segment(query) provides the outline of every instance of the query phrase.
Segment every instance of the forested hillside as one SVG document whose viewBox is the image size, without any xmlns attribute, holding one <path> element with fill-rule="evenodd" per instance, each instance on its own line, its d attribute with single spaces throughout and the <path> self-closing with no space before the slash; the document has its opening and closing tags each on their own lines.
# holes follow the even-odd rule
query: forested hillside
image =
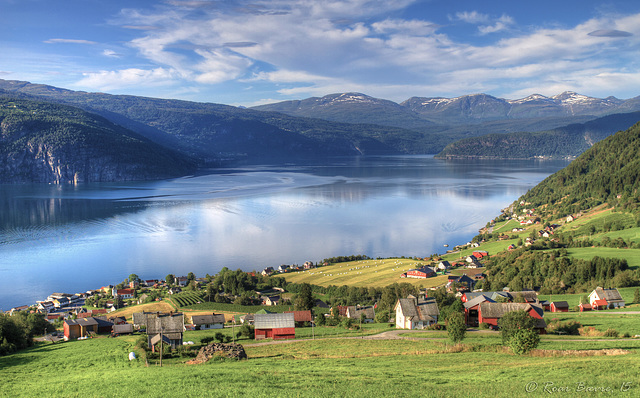
<svg viewBox="0 0 640 398">
<path fill-rule="evenodd" d="M 103 118 L 72 107 L 44 102 L 4 97 L 0 97 L 0 182 L 45 182 L 49 183 L 114 181 L 156 179 L 185 175 L 195 170 L 195 164 L 185 157 L 160 146 L 131 131 L 115 125 Z"/>
<path fill-rule="evenodd" d="M 584 123 L 577 123 L 547 131 L 537 132 L 521 132 L 493 134 L 463 139 L 447 145 L 443 151 L 436 156 L 440 158 L 505 158 L 512 159 L 544 157 L 549 158 L 565 158 L 578 156 L 597 142 L 618 131 L 626 129 L 640 120 L 640 112 L 610 115 Z"/>
<path fill-rule="evenodd" d="M 525 194 L 522 198 L 531 207 L 535 207 L 543 215 L 561 215 L 590 208 L 601 203 L 607 202 L 611 205 L 618 205 L 622 209 L 636 209 L 639 201 L 638 194 L 638 189 L 640 185 L 640 122 L 625 131 L 621 131 L 599 142 L 572 162 L 565 168 L 550 176 Z"/>
</svg>

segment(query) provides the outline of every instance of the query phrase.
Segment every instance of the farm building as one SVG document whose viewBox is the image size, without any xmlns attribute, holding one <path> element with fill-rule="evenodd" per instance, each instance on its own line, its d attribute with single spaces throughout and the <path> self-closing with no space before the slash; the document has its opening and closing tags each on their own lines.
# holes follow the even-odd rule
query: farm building
<svg viewBox="0 0 640 398">
<path fill-rule="evenodd" d="M 303 310 L 301 311 L 285 311 L 285 313 L 290 313 L 294 314 L 294 321 L 297 327 L 298 326 L 303 326 L 305 322 L 309 322 L 308 323 L 312 322 L 312 315 L 310 310 Z"/>
<path fill-rule="evenodd" d="M 411 269 L 406 272 L 406 277 L 411 278 L 426 278 L 431 277 L 436 275 L 436 273 L 433 269 L 433 268 L 426 266 L 423 267 L 418 269 Z"/>
<path fill-rule="evenodd" d="M 550 305 L 550 311 L 553 312 L 568 312 L 569 310 L 569 304 L 565 301 L 559 301 L 557 302 L 551 302 Z"/>
<path fill-rule="evenodd" d="M 106 320 L 106 317 L 87 317 L 73 320 L 65 320 L 63 327 L 65 340 L 67 340 L 81 337 L 85 337 L 91 334 L 106 333 L 110 333 L 114 324 Z"/>
<path fill-rule="evenodd" d="M 149 348 L 155 349 L 155 344 L 159 342 L 162 334 L 162 341 L 170 345 L 172 349 L 174 349 L 182 345 L 183 333 L 185 329 L 184 324 L 184 317 L 182 313 L 177 313 L 163 314 L 155 313 L 146 315 L 146 330 L 148 338 L 148 342 Z"/>
<path fill-rule="evenodd" d="M 361 306 L 347 306 L 346 310 L 345 315 L 348 318 L 359 320 L 364 313 L 365 319 L 364 323 L 372 323 L 375 318 L 375 312 L 373 306 Z"/>
<path fill-rule="evenodd" d="M 254 314 L 255 339 L 258 340 L 267 338 L 280 339 L 295 339 L 295 318 L 293 313 L 275 313 L 273 314 Z"/>
<path fill-rule="evenodd" d="M 193 315 L 192 320 L 195 330 L 218 329 L 223 329 L 225 321 L 225 316 L 222 314 L 208 314 L 206 315 Z"/>
<path fill-rule="evenodd" d="M 581 313 L 582 312 L 586 311 L 590 311 L 592 310 L 592 306 L 590 304 L 580 303 L 579 308 Z"/>
<path fill-rule="evenodd" d="M 439 310 L 436 302 L 431 300 L 420 300 L 416 298 L 407 298 L 405 299 L 398 299 L 398 300 L 394 308 L 396 315 L 396 327 L 404 329 L 422 329 L 437 322 L 439 314 Z"/>
<path fill-rule="evenodd" d="M 513 311 L 524 310 L 531 316 L 537 320 L 536 329 L 540 334 L 546 334 L 546 323 L 543 318 L 543 310 L 541 306 L 536 304 L 522 303 L 501 303 L 481 302 L 478 308 L 478 323 L 484 323 L 495 326 L 499 326 L 499 319 L 503 317 L 506 313 Z"/>
<path fill-rule="evenodd" d="M 476 296 L 470 300 L 464 302 L 465 322 L 468 326 L 472 326 L 474 327 L 479 325 L 478 318 L 478 311 L 480 303 L 487 302 L 494 303 L 495 301 L 485 295 L 480 294 Z"/>
<path fill-rule="evenodd" d="M 589 296 L 590 303 L 593 307 L 595 301 L 599 300 L 599 306 L 603 305 L 601 301 L 606 301 L 607 306 L 611 306 L 611 305 L 615 308 L 621 308 L 625 306 L 625 302 L 617 289 L 603 289 L 602 287 L 598 287 L 593 291 L 591 292 Z"/>
</svg>

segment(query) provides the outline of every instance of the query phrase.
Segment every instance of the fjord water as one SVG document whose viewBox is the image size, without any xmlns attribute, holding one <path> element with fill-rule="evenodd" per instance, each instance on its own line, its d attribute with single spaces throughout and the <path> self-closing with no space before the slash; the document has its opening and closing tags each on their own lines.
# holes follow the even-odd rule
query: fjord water
<svg viewBox="0 0 640 398">
<path fill-rule="evenodd" d="M 429 155 L 343 158 L 282 165 L 252 165 L 216 170 L 208 174 L 165 181 L 71 185 L 0 185 L 0 310 L 41 300 L 53 292 L 74 293 L 120 282 L 134 272 L 144 279 L 164 278 L 167 274 L 185 275 L 190 271 L 199 276 L 216 274 L 222 267 L 249 271 L 282 264 L 298 264 L 340 255 L 363 254 L 373 257 L 425 256 L 446 251 L 443 246 L 465 243 L 503 208 L 547 176 L 565 166 L 568 161 L 540 161 L 438 160 Z"/>
</svg>

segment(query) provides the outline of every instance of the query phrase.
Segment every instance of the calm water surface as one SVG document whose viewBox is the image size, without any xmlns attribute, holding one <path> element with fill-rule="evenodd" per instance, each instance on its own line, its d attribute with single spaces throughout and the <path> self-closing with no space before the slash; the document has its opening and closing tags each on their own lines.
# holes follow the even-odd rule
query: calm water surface
<svg viewBox="0 0 640 398">
<path fill-rule="evenodd" d="M 305 164 L 243 166 L 238 168 L 219 170 L 207 175 L 156 182 L 89 184 L 77 186 L 33 185 L 0 185 L 0 311 L 42 299 L 54 291 L 73 293 L 119 283 L 134 272 L 144 279 L 163 278 L 169 273 L 184 275 L 191 271 L 198 276 L 217 273 L 221 268 L 259 270 L 265 267 L 314 261 L 338 255 L 365 254 L 372 257 L 425 256 L 445 250 L 443 246 L 465 243 L 503 208 L 547 176 L 567 165 L 566 161 L 444 161 L 425 156 L 343 158 Z"/>
</svg>

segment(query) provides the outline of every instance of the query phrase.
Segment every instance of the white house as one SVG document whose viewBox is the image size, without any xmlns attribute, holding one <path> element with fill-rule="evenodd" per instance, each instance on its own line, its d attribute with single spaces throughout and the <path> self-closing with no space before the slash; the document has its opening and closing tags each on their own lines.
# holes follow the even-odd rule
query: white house
<svg viewBox="0 0 640 398">
<path fill-rule="evenodd" d="M 592 306 L 596 300 L 605 300 L 608 306 L 612 304 L 614 308 L 623 308 L 625 305 L 625 301 L 621 296 L 618 290 L 614 288 L 612 289 L 603 289 L 602 287 L 598 287 L 590 293 L 589 297 L 589 301 Z"/>
<path fill-rule="evenodd" d="M 406 299 L 399 299 L 394 308 L 396 314 L 395 319 L 397 328 L 406 329 L 422 329 L 430 325 L 437 323 L 439 312 L 436 301 L 431 301 L 421 300 L 414 298 L 408 298 Z"/>
</svg>

